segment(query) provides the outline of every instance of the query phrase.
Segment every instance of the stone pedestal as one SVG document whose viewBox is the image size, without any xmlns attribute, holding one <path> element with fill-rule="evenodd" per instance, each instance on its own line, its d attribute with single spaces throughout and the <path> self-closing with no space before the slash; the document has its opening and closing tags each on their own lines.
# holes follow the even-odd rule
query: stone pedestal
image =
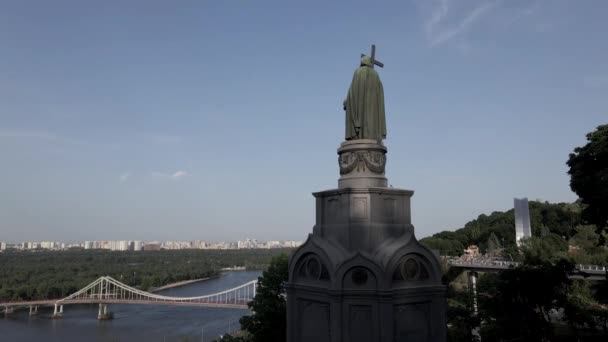
<svg viewBox="0 0 608 342">
<path fill-rule="evenodd" d="M 387 180 L 384 175 L 385 171 L 387 149 L 382 143 L 375 140 L 363 139 L 344 141 L 338 150 L 340 171 L 341 176 L 338 182 L 338 188 L 346 188 L 387 187 Z"/>
<path fill-rule="evenodd" d="M 418 341 L 433 342 L 446 340 L 446 288 L 441 283 L 441 273 L 437 257 L 416 240 L 411 222 L 410 201 L 414 191 L 388 188 L 384 175 L 386 147 L 374 140 L 356 140 L 343 143 L 338 150 L 341 176 L 338 189 L 314 193 L 316 200 L 316 223 L 306 242 L 293 253 L 289 265 L 289 281 L 287 285 L 288 342 L 371 342 Z"/>
</svg>

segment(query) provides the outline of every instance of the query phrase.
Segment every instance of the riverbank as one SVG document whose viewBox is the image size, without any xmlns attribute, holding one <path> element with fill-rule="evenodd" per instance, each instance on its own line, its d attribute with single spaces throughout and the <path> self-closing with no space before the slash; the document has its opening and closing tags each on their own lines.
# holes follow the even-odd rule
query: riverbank
<svg viewBox="0 0 608 342">
<path fill-rule="evenodd" d="M 147 341 L 156 342 L 201 341 L 204 332 L 204 342 L 218 339 L 222 335 L 240 328 L 239 320 L 244 315 L 250 315 L 250 310 L 246 309 L 165 305 L 146 305 L 110 304 L 108 308 L 114 315 L 115 319 L 108 321 L 97 321 L 98 305 L 64 305 L 64 317 L 60 320 L 42 319 L 53 313 L 51 308 L 39 309 L 39 316 L 30 318 L 27 310 L 17 310 L 6 319 L 0 313 L 0 341 L 25 341 L 70 342 L 95 341 L 105 342 L 116 341 Z M 226 272 L 219 277 L 167 290 L 166 295 L 174 297 L 196 297 L 205 294 L 217 293 L 246 283 L 260 276 L 260 272 Z"/>
<path fill-rule="evenodd" d="M 154 288 L 149 289 L 148 292 L 153 293 L 168 289 L 173 288 L 179 287 L 191 284 L 205 281 L 219 277 L 220 276 L 214 276 L 216 277 L 198 278 L 200 279 L 186 280 L 177 282 L 165 285 L 160 287 Z"/>
</svg>

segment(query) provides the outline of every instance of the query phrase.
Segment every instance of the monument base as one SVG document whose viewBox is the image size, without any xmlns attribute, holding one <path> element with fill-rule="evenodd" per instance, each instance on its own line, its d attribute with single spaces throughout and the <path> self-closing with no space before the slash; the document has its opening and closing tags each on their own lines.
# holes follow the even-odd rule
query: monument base
<svg viewBox="0 0 608 342">
<path fill-rule="evenodd" d="M 410 201 L 413 191 L 381 187 L 354 188 L 349 187 L 315 193 L 316 201 L 316 225 L 306 242 L 292 255 L 289 265 L 289 281 L 287 285 L 288 342 L 371 342 L 418 341 L 433 342 L 446 340 L 446 288 L 441 283 L 441 274 L 438 257 L 416 240 L 410 214 Z"/>
</svg>

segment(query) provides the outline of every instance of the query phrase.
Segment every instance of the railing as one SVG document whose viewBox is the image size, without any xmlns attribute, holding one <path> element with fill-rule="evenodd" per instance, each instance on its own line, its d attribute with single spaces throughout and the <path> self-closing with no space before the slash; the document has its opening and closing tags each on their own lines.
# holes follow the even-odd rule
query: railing
<svg viewBox="0 0 608 342">
<path fill-rule="evenodd" d="M 465 268 L 494 269 L 506 269 L 519 266 L 521 263 L 512 261 L 489 258 L 475 258 L 471 259 L 453 258 L 447 259 L 447 264 L 450 266 Z M 606 266 L 577 264 L 575 268 L 576 271 L 581 272 L 589 272 L 598 274 L 607 273 L 608 271 L 608 267 Z"/>
<path fill-rule="evenodd" d="M 578 270 L 583 271 L 591 271 L 606 272 L 608 269 L 606 266 L 590 265 L 585 265 L 579 264 L 577 268 Z"/>
</svg>

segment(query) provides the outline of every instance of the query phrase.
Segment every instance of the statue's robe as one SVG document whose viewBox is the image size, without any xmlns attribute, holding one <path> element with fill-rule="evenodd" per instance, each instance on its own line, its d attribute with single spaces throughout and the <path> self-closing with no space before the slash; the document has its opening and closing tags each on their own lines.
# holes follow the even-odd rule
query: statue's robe
<svg viewBox="0 0 608 342">
<path fill-rule="evenodd" d="M 381 140 L 386 138 L 386 128 L 383 87 L 377 72 L 372 68 L 367 65 L 361 65 L 355 72 L 344 105 L 346 112 L 346 129 L 345 140 L 360 139 L 368 139 Z M 357 136 L 357 129 L 359 133 Z"/>
</svg>

